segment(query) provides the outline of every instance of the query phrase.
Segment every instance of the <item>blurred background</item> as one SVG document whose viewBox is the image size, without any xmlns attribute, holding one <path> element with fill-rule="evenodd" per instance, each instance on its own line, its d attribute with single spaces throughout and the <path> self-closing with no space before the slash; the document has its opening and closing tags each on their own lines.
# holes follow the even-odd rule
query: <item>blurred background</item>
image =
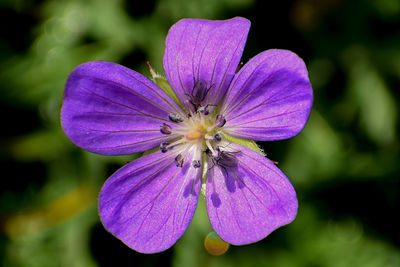
<svg viewBox="0 0 400 267">
<path fill-rule="evenodd" d="M 70 0 L 66 1 L 44 0 L 0 0 L 0 100 L 2 124 L 0 135 L 0 265 L 37 267 L 68 266 L 310 266 L 400 266 L 400 234 L 398 216 L 400 209 L 400 150 L 399 137 L 400 59 L 400 0 L 287 0 L 273 1 L 239 0 L 148 0 L 144 1 L 114 0 Z M 115 61 L 150 77 L 145 61 L 149 60 L 157 71 L 161 72 L 165 37 L 170 26 L 181 18 L 226 19 L 240 15 L 251 20 L 252 24 L 242 60 L 246 62 L 258 53 L 271 48 L 290 49 L 303 58 L 308 67 L 315 97 L 313 109 L 308 124 L 298 136 L 290 140 L 260 143 L 270 159 L 279 162 L 279 166 L 289 177 L 297 191 L 299 202 L 298 216 L 292 224 L 282 227 L 260 242 L 242 247 L 232 246 L 223 256 L 211 256 L 203 247 L 204 238 L 211 229 L 202 201 L 188 230 L 172 249 L 153 255 L 144 255 L 130 249 L 103 228 L 97 214 L 97 195 L 107 177 L 136 156 L 107 157 L 86 152 L 74 146 L 65 136 L 60 128 L 59 115 L 65 82 L 69 74 L 78 64 L 93 60 Z"/>
</svg>

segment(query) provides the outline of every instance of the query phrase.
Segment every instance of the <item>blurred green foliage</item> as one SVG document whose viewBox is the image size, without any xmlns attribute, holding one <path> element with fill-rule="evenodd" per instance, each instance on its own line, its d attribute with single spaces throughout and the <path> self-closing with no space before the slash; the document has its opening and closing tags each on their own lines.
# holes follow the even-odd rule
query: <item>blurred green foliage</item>
<svg viewBox="0 0 400 267">
<path fill-rule="evenodd" d="M 67 1 L 43 0 L 2 0 L 0 4 L 0 100 L 3 122 L 1 134 L 0 159 L 2 170 L 0 202 L 0 266 L 158 266 L 330 266 L 400 266 L 400 235 L 395 215 L 400 205 L 399 109 L 400 67 L 400 0 L 304 0 L 282 1 L 228 0 L 170 0 L 148 1 L 71 0 Z M 226 19 L 234 16 L 243 16 L 253 21 L 243 59 L 244 63 L 258 53 L 269 48 L 289 49 L 299 54 L 307 63 L 315 95 L 314 107 L 307 125 L 302 133 L 290 140 L 262 144 L 268 157 L 279 162 L 279 166 L 293 182 L 299 196 L 299 211 L 297 219 L 291 224 L 276 231 L 261 242 L 243 247 L 231 246 L 227 253 L 219 257 L 208 255 L 203 246 L 204 238 L 211 229 L 202 198 L 190 228 L 172 249 L 156 255 L 142 255 L 127 248 L 119 241 L 106 232 L 99 222 L 96 205 L 98 192 L 106 178 L 126 162 L 133 160 L 138 155 L 107 157 L 86 152 L 72 145 L 61 130 L 59 116 L 64 84 L 69 74 L 78 64 L 92 60 L 104 60 L 118 62 L 150 77 L 146 64 L 147 59 L 161 73 L 165 37 L 170 26 L 183 17 Z"/>
</svg>

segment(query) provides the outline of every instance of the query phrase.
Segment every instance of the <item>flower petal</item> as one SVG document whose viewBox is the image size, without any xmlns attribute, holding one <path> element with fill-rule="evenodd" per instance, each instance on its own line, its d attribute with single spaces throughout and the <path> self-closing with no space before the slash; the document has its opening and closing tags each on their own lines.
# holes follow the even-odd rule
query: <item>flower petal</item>
<svg viewBox="0 0 400 267">
<path fill-rule="evenodd" d="M 240 71 L 232 82 L 220 111 L 227 120 L 225 127 L 227 133 L 239 137 L 257 140 L 278 140 L 292 137 L 300 132 L 304 127 L 309 115 L 311 109 L 313 98 L 311 85 L 309 81 L 307 69 L 303 61 L 295 54 L 289 51 L 283 50 L 268 50 L 251 59 Z"/>
<path fill-rule="evenodd" d="M 108 179 L 102 188 L 99 198 L 99 212 L 102 223 L 109 231 L 131 248 L 144 253 L 152 253 L 165 250 L 172 246 L 185 231 L 194 213 L 196 206 L 201 185 L 201 168 L 191 168 L 191 157 L 185 160 L 183 167 L 176 167 L 173 153 L 169 152 L 165 153 L 155 152 L 138 159 L 121 168 Z"/>
<path fill-rule="evenodd" d="M 226 242 L 237 245 L 247 244 L 261 240 L 274 230 L 279 227 L 289 223 L 294 219 L 297 213 L 297 199 L 294 189 L 286 177 L 271 161 L 259 154 L 251 150 L 238 145 L 230 144 L 239 163 L 234 167 L 224 167 L 210 163 L 207 178 L 207 186 L 206 193 L 208 214 L 212 225 L 215 230 Z"/>
<path fill-rule="evenodd" d="M 225 93 L 234 75 L 240 60 L 244 47 L 250 25 L 249 21 L 243 18 L 238 17 L 229 20 L 221 21 L 214 21 L 195 19 L 184 19 L 173 25 L 169 31 L 166 41 L 166 45 L 163 63 L 167 78 L 171 84 L 183 104 L 187 98 L 186 94 L 191 95 L 196 81 L 202 80 L 206 82 L 207 88 L 211 88 L 207 96 L 211 103 L 218 104 L 220 100 Z"/>
<path fill-rule="evenodd" d="M 175 102 L 153 83 L 142 75 L 117 64 L 106 62 L 90 62 L 78 66 L 69 77 L 66 86 L 61 116 L 61 120 L 63 128 L 68 137 L 77 145 L 87 150 L 98 153 L 111 155 L 132 153 L 144 151 L 157 146 L 167 137 L 160 133 L 160 125 L 165 122 L 171 123 L 168 119 L 168 114 L 182 112 Z"/>
</svg>

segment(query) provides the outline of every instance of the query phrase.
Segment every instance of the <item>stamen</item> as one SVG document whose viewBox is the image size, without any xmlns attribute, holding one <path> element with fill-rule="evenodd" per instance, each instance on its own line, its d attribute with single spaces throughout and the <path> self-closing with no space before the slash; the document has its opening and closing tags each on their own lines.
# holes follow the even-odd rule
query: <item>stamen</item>
<svg viewBox="0 0 400 267">
<path fill-rule="evenodd" d="M 170 120 L 173 122 L 178 123 L 183 122 L 183 118 L 178 114 L 171 113 L 168 115 Z"/>
<path fill-rule="evenodd" d="M 203 107 L 200 107 L 198 110 L 198 111 L 203 114 L 206 115 L 210 114 L 209 113 L 208 105 L 207 105 Z"/>
<path fill-rule="evenodd" d="M 193 160 L 192 162 L 192 166 L 195 168 L 200 168 L 201 167 L 201 163 L 200 160 Z"/>
<path fill-rule="evenodd" d="M 220 128 L 224 126 L 226 122 L 226 119 L 221 115 L 217 115 L 215 121 L 214 125 L 211 126 L 207 128 L 207 131 L 210 132 L 214 130 L 216 128 Z"/>
<path fill-rule="evenodd" d="M 168 142 L 164 142 L 160 144 L 160 149 L 162 153 L 164 153 L 168 151 L 171 147 L 167 147 L 169 146 L 169 143 Z"/>
<path fill-rule="evenodd" d="M 182 167 L 184 162 L 184 159 L 182 155 L 180 154 L 178 154 L 175 158 L 175 163 L 177 167 Z"/>
<path fill-rule="evenodd" d="M 218 157 L 219 157 L 219 151 L 214 150 L 214 149 L 210 143 L 208 139 L 206 142 L 207 149 L 208 148 L 210 150 L 211 154 L 211 156 L 215 158 Z"/>
<path fill-rule="evenodd" d="M 197 145 L 194 145 L 192 148 L 193 157 L 192 166 L 195 168 L 200 168 L 202 164 L 202 151 L 201 146 Z"/>
<path fill-rule="evenodd" d="M 183 138 L 180 139 L 168 144 L 166 148 L 169 150 L 170 149 L 179 145 L 188 142 Z"/>
<path fill-rule="evenodd" d="M 205 124 L 205 116 L 200 116 L 201 118 L 200 117 L 201 125 L 203 125 Z M 205 113 L 205 115 L 206 115 L 206 114 Z"/>
<path fill-rule="evenodd" d="M 213 140 L 216 142 L 220 142 L 222 139 L 221 135 L 218 133 L 217 132 L 214 136 Z"/>
<path fill-rule="evenodd" d="M 214 140 L 213 136 L 211 136 L 207 134 L 205 134 L 204 138 L 207 140 Z"/>
<path fill-rule="evenodd" d="M 160 129 L 161 133 L 166 134 L 168 135 L 172 133 L 172 130 L 170 126 L 165 123 L 163 123 L 160 127 Z"/>
<path fill-rule="evenodd" d="M 215 122 L 215 127 L 216 127 L 220 128 L 224 126 L 226 122 L 226 119 L 221 115 L 217 115 Z"/>
<path fill-rule="evenodd" d="M 222 152 L 218 146 L 215 150 L 216 151 L 216 155 L 215 155 L 212 157 L 216 160 L 220 160 L 222 156 Z"/>
</svg>

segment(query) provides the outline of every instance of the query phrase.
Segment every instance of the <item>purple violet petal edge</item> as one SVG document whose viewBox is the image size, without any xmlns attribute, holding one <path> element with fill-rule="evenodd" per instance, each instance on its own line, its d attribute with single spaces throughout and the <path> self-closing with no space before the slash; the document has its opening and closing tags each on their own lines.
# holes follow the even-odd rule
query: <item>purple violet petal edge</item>
<svg viewBox="0 0 400 267">
<path fill-rule="evenodd" d="M 212 225 L 214 229 L 222 239 L 229 243 L 236 245 L 242 245 L 256 242 L 264 238 L 276 229 L 293 221 L 296 216 L 298 204 L 295 190 L 285 175 L 268 159 L 256 152 L 242 146 L 233 144 L 230 146 L 235 152 L 234 156 L 239 160 L 237 166 L 223 168 L 219 165 L 215 165 L 210 161 L 211 167 L 207 173 L 206 196 L 208 214 Z"/>
<path fill-rule="evenodd" d="M 220 113 L 225 117 L 227 121 L 224 127 L 225 132 L 235 136 L 249 139 L 266 141 L 286 139 L 297 135 L 304 127 L 308 119 L 312 105 L 313 99 L 313 94 L 306 67 L 302 59 L 292 52 L 285 50 L 268 50 L 259 54 L 250 60 L 237 74 L 231 84 L 221 107 Z"/>
<path fill-rule="evenodd" d="M 191 221 L 196 207 L 201 186 L 201 168 L 195 168 L 191 166 L 192 156 L 188 155 L 183 166 L 179 169 L 174 163 L 175 154 L 170 151 L 166 153 L 156 152 L 142 157 L 126 165 L 113 174 L 104 184 L 99 197 L 99 210 L 100 218 L 105 228 L 131 248 L 142 253 L 153 253 L 162 251 L 171 247 L 183 234 Z"/>
<path fill-rule="evenodd" d="M 161 143 L 175 137 L 163 135 L 160 131 L 160 124 L 167 122 L 174 128 L 175 124 L 168 120 L 168 113 L 183 113 L 180 107 L 154 83 L 142 75 L 134 71 L 117 64 L 109 62 L 89 62 L 80 65 L 71 73 L 66 84 L 65 93 L 61 113 L 61 123 L 65 133 L 73 143 L 86 150 L 97 153 L 108 155 L 114 155 L 127 154 L 145 151 L 158 146 Z"/>
<path fill-rule="evenodd" d="M 250 26 L 250 21 L 244 18 L 237 17 L 232 19 L 223 21 L 215 21 L 196 19 L 182 19 L 171 27 L 166 38 L 166 46 L 163 61 L 166 77 L 182 103 L 192 94 L 193 87 L 197 81 L 202 80 L 206 82 L 207 86 L 210 90 L 204 102 L 218 104 L 224 95 L 235 74 L 237 68 L 240 61 Z"/>
</svg>

